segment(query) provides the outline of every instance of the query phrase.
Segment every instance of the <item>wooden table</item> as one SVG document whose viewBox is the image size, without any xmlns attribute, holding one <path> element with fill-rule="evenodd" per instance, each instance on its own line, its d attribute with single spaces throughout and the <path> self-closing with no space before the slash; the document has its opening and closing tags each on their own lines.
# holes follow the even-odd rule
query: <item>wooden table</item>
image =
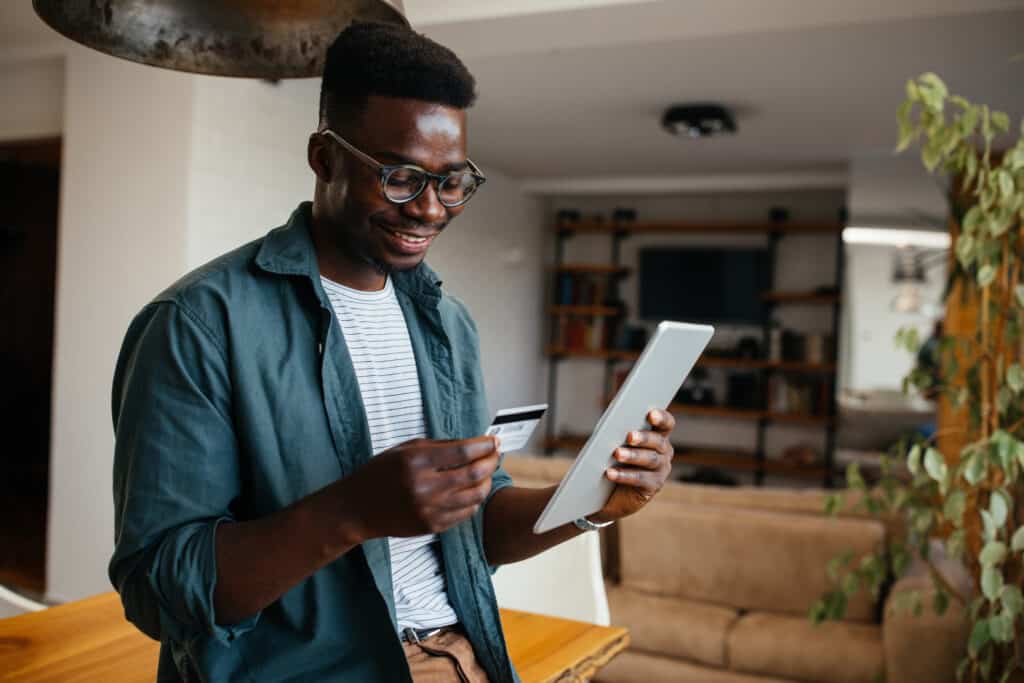
<svg viewBox="0 0 1024 683">
<path fill-rule="evenodd" d="M 0 681 L 21 681 L 35 683 L 93 683 L 97 681 L 116 681 L 120 683 L 152 683 L 155 679 L 159 645 L 142 634 L 126 621 L 118 597 L 112 592 L 95 597 L 0 621 Z M 511 610 L 501 610 L 501 617 L 511 656 L 524 683 L 538 683 L 580 681 L 592 675 L 629 644 L 628 632 L 622 628 L 607 627 Z"/>
</svg>

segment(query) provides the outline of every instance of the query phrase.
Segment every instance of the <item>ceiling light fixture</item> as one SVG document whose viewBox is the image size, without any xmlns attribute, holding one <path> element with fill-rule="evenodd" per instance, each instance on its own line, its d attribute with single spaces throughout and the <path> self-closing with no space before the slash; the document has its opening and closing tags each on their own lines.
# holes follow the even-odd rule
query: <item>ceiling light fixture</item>
<svg viewBox="0 0 1024 683">
<path fill-rule="evenodd" d="M 901 229 L 877 227 L 851 227 L 845 228 L 842 232 L 842 239 L 844 243 L 902 247 L 911 246 L 928 249 L 949 249 L 951 242 L 949 233 L 929 230 L 911 229 Z"/>
<path fill-rule="evenodd" d="M 67 38 L 102 52 L 133 61 L 159 67 L 203 74 L 270 79 L 316 77 L 321 75 L 326 50 L 340 31 L 354 21 L 377 21 L 407 26 L 402 0 L 291 0 L 284 2 L 240 0 L 73 0 L 32 0 L 35 11 L 44 22 Z"/>
<path fill-rule="evenodd" d="M 732 112 L 728 109 L 718 104 L 709 103 L 673 105 L 666 110 L 662 119 L 662 126 L 669 132 L 677 136 L 695 138 L 732 133 L 736 132 L 737 128 Z"/>
</svg>

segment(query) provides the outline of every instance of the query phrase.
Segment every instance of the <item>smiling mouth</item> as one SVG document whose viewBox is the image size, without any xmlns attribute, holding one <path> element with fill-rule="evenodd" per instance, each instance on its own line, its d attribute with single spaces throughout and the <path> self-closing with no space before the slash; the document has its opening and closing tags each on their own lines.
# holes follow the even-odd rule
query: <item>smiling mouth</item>
<svg viewBox="0 0 1024 683">
<path fill-rule="evenodd" d="M 394 229 L 384 225 L 378 225 L 385 231 L 403 241 L 411 245 L 420 245 L 429 241 L 439 233 L 437 232 L 424 236 L 417 235 L 413 233 Z"/>
</svg>

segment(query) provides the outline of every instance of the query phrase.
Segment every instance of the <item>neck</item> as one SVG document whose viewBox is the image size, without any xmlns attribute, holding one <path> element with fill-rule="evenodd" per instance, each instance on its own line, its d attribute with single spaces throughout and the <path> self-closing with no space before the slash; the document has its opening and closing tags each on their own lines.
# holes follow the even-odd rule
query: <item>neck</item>
<svg viewBox="0 0 1024 683">
<path fill-rule="evenodd" d="M 387 280 L 387 272 L 378 264 L 358 254 L 349 246 L 337 238 L 339 231 L 332 230 L 323 217 L 314 210 L 312 218 L 311 235 L 314 245 L 320 274 L 328 279 L 351 288 L 366 291 L 378 291 L 384 288 Z"/>
</svg>

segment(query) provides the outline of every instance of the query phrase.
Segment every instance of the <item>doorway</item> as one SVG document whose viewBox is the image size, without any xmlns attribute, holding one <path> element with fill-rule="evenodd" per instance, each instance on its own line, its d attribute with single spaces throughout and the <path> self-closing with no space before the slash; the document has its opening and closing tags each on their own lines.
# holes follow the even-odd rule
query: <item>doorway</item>
<svg viewBox="0 0 1024 683">
<path fill-rule="evenodd" d="M 49 478 L 50 425 L 61 142 L 58 138 L 28 142 L 0 143 L 0 330 L 0 430 L 3 446 L 0 450 L 0 540 L 0 582 L 12 588 L 41 595 L 45 588 L 45 559 Z"/>
</svg>

